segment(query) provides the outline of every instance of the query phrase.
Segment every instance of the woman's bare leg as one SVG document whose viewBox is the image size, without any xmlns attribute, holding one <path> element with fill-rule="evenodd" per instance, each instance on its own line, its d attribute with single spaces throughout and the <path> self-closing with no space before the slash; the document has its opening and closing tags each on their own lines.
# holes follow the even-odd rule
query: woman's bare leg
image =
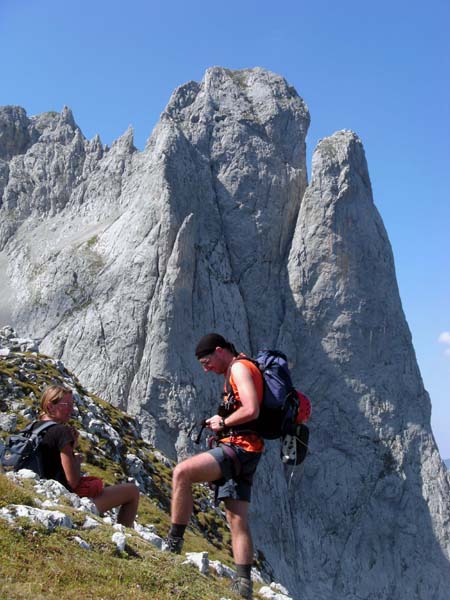
<svg viewBox="0 0 450 600">
<path fill-rule="evenodd" d="M 101 514 L 109 509 L 120 506 L 117 522 L 128 527 L 132 526 L 136 516 L 139 500 L 139 490 L 136 485 L 129 483 L 105 487 L 102 493 L 92 500 Z"/>
</svg>

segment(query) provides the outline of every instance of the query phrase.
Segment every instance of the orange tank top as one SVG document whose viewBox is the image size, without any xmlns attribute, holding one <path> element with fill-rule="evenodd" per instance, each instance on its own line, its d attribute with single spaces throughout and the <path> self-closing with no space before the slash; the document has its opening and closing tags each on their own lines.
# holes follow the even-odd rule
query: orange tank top
<svg viewBox="0 0 450 600">
<path fill-rule="evenodd" d="M 262 452 L 264 449 L 264 440 L 256 433 L 244 433 L 240 434 L 236 433 L 220 440 L 221 442 L 234 444 L 250 452 Z M 245 366 L 250 370 L 251 376 L 256 389 L 259 403 L 261 405 L 263 397 L 263 379 L 260 371 L 256 365 L 249 360 L 244 360 Z M 233 392 L 234 397 L 237 403 L 241 406 L 238 390 L 230 371 L 229 383 Z M 224 385 L 225 392 L 228 392 L 226 381 Z M 240 354 L 239 357 L 243 357 L 245 355 Z"/>
</svg>

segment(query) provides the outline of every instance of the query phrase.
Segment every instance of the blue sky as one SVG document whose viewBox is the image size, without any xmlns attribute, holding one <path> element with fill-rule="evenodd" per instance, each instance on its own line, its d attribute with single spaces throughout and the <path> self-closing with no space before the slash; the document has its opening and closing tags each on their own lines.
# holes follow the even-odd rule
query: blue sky
<svg viewBox="0 0 450 600">
<path fill-rule="evenodd" d="M 450 274 L 449 270 L 450 182 L 450 3 L 446 0 L 381 0 L 371 4 L 355 0 L 281 0 L 277 2 L 246 0 L 213 3 L 209 1 L 95 0 L 64 3 L 54 0 L 0 0 L 0 54 L 2 58 L 0 104 L 22 105 L 29 115 L 70 106 L 86 138 L 99 133 L 103 142 L 110 144 L 131 124 L 135 130 L 135 144 L 142 149 L 175 87 L 189 80 L 200 80 L 207 67 L 217 65 L 235 69 L 262 66 L 283 75 L 308 104 L 312 120 L 307 140 L 309 161 L 318 140 L 340 129 L 352 129 L 361 137 L 366 151 L 375 202 L 385 222 L 394 253 L 401 296 L 424 382 L 431 396 L 433 429 L 443 457 L 450 457 Z"/>
</svg>

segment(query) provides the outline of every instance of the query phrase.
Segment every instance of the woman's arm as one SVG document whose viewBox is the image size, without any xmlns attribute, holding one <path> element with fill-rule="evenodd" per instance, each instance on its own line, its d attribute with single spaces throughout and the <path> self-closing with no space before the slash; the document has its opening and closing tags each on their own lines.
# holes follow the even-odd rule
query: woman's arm
<svg viewBox="0 0 450 600">
<path fill-rule="evenodd" d="M 80 457 L 75 455 L 74 454 L 72 445 L 69 443 L 61 449 L 60 454 L 62 466 L 66 477 L 67 481 L 72 489 L 76 489 L 79 484 L 81 475 L 80 472 L 80 463 L 81 465 Z"/>
</svg>

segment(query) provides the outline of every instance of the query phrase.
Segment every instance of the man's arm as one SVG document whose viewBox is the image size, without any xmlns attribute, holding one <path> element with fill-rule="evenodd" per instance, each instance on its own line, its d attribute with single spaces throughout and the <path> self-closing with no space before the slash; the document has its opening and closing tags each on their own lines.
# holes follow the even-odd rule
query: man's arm
<svg viewBox="0 0 450 600">
<path fill-rule="evenodd" d="M 234 412 L 225 418 L 226 423 L 226 427 L 231 427 L 251 421 L 255 419 L 259 416 L 259 404 L 257 392 L 250 370 L 241 362 L 238 361 L 232 364 L 231 371 L 232 375 L 239 394 L 239 398 L 242 405 Z M 206 421 L 207 426 L 214 431 L 219 431 L 223 429 L 222 424 L 222 417 L 215 415 Z"/>
</svg>

